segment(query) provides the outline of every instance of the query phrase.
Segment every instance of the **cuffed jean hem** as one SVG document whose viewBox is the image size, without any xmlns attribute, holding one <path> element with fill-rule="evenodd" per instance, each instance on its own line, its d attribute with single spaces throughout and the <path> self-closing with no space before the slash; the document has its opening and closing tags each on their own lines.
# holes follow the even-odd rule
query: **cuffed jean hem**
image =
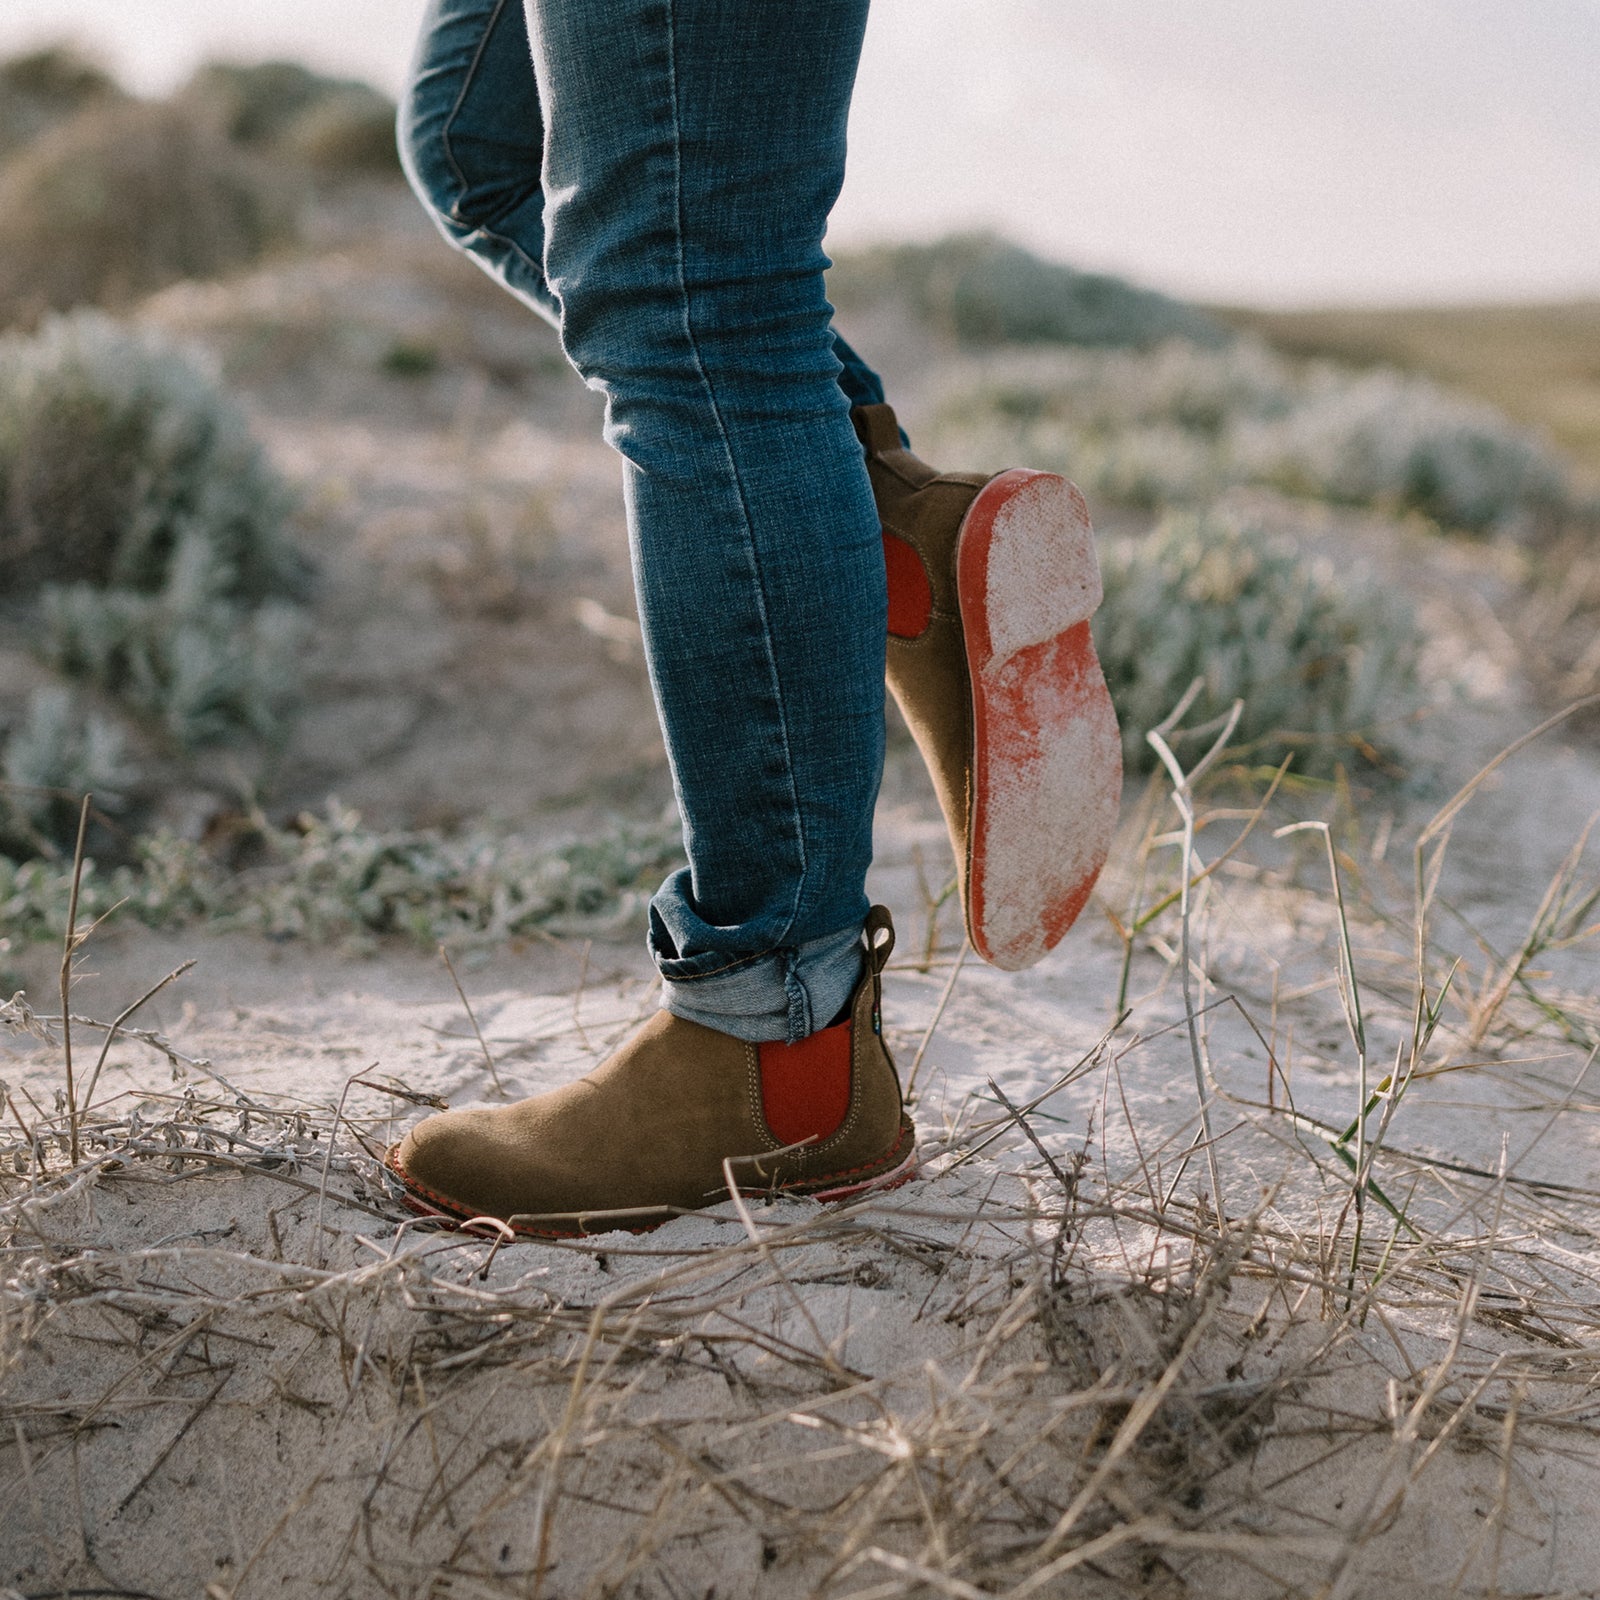
<svg viewBox="0 0 1600 1600">
<path fill-rule="evenodd" d="M 689 979 L 663 978 L 664 1007 L 673 1014 L 748 1042 L 797 1042 L 830 1023 L 848 1001 L 862 974 L 861 929 L 842 930 L 792 949 L 774 951 L 751 962 L 707 976 Z"/>
</svg>

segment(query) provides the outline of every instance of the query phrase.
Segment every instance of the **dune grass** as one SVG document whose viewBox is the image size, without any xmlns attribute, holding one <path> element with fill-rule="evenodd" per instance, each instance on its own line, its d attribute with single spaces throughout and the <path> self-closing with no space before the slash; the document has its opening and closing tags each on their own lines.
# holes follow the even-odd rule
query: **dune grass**
<svg viewBox="0 0 1600 1600">
<path fill-rule="evenodd" d="M 1537 1047 L 1582 1069 L 1544 1123 L 1570 1115 L 1600 1028 L 1594 1003 L 1553 988 L 1534 944 L 1504 972 L 1440 943 L 1439 875 L 1456 820 L 1504 753 L 1414 835 L 1411 914 L 1374 921 L 1346 825 L 1292 821 L 1278 830 L 1322 876 L 1311 956 L 1332 961 L 1324 1019 L 1340 1021 L 1355 1074 L 1347 1116 L 1313 1116 L 1296 1101 L 1292 1007 L 1221 982 L 1207 935 L 1220 867 L 1260 823 L 1206 805 L 1203 767 L 1171 758 L 1171 724 L 1156 733 L 1167 770 L 1130 835 L 1120 880 L 1137 884 L 1129 948 L 1183 980 L 1184 1003 L 1171 1022 L 1118 1000 L 1109 1027 L 1024 1102 L 991 1087 L 925 1140 L 923 1184 L 831 1210 L 750 1194 L 661 1234 L 533 1245 L 402 1221 L 376 1172 L 397 1117 L 432 1099 L 392 1077 L 357 1071 L 336 1103 L 244 1091 L 231 1069 L 140 1025 L 137 995 L 117 1019 L 74 1017 L 69 977 L 82 940 L 64 923 L 63 1003 L 54 1016 L 13 1000 L 3 1018 L 51 1050 L 76 1040 L 76 1084 L 53 1108 L 8 1094 L 0 1163 L 5 1450 L 18 1486 L 4 1508 L 16 1580 L 38 1588 L 95 1586 L 104 1560 L 138 1586 L 175 1583 L 186 1543 L 220 1542 L 216 1593 L 311 1592 L 309 1574 L 401 1594 L 679 1594 L 715 1573 L 733 1591 L 838 1597 L 1287 1595 L 1528 1593 L 1529 1551 L 1558 1584 L 1574 1562 L 1554 1551 L 1550 1508 L 1528 1485 L 1600 1443 L 1588 1384 L 1599 1333 L 1586 1194 L 1526 1168 L 1532 1137 L 1495 1167 L 1429 1154 L 1412 1106 L 1429 1081 Z M 1189 1115 L 1156 1129 L 1127 1110 L 1125 1078 L 1175 1044 L 1195 1072 Z M 200 1460 L 220 1465 L 236 1498 L 225 1520 L 171 1487 Z M 134 1050 L 178 1081 L 109 1091 L 100 1065 Z M 1131 1147 L 1057 1114 L 1072 1092 L 1132 1133 Z M 1246 1089 L 1235 1055 L 1254 1039 L 1263 1086 Z M 1581 851 L 1550 901 L 1573 911 Z M 1447 1567 L 1433 1555 L 1442 1517 L 1452 1533 Z"/>
</svg>

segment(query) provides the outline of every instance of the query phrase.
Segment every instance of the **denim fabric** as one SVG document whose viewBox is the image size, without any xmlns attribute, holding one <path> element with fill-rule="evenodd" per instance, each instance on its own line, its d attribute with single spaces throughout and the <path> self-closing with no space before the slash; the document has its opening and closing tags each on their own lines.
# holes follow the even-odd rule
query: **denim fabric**
<svg viewBox="0 0 1600 1600">
<path fill-rule="evenodd" d="M 862 972 L 861 930 L 852 926 L 775 956 L 765 955 L 689 981 L 667 982 L 665 1005 L 681 1017 L 751 1040 L 799 1039 L 829 1024 L 846 1005 Z"/>
<path fill-rule="evenodd" d="M 736 0 L 525 0 L 432 0 L 400 124 L 405 170 L 446 236 L 558 329 L 569 361 L 606 399 L 606 438 L 621 453 L 633 568 L 646 653 L 684 823 L 689 868 L 670 877 L 651 902 L 648 938 L 672 1009 L 745 1039 L 796 1039 L 832 1020 L 858 975 L 872 816 L 882 765 L 886 589 L 877 517 L 849 406 L 883 398 L 879 380 L 832 331 L 820 240 L 843 177 L 847 118 L 868 0 L 813 0 L 794 6 Z"/>
</svg>

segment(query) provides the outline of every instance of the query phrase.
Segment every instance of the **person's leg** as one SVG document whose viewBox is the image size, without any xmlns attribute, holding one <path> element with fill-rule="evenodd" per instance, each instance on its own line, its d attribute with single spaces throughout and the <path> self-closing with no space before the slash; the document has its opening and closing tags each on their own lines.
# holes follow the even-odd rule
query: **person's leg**
<svg viewBox="0 0 1600 1600">
<path fill-rule="evenodd" d="M 889 679 L 926 757 L 949 824 L 969 930 L 978 953 L 1005 966 L 1027 965 L 1057 942 L 1087 898 L 1116 822 L 1115 722 L 1088 637 L 1087 616 L 1094 602 L 1092 535 L 1064 493 L 1046 509 L 1038 483 L 1013 505 L 1021 481 L 968 474 L 939 475 L 903 452 L 909 441 L 883 400 L 882 384 L 856 353 L 835 333 L 839 379 L 866 451 L 890 576 Z M 560 309 L 544 278 L 543 120 L 521 0 L 433 0 L 401 118 L 407 171 L 446 235 L 543 316 L 559 321 Z M 1030 655 L 1011 670 L 1027 690 L 1007 697 L 977 696 L 963 621 L 1020 608 L 1066 643 L 1050 652 L 1049 671 Z M 966 592 L 957 606 L 954 562 L 968 524 L 992 523 L 1001 504 L 1009 508 L 999 521 L 1028 554 L 1021 594 L 1004 583 Z M 689 991 L 675 996 L 683 1011 L 712 1020 L 712 985 L 702 984 L 698 1010 Z M 561 0 L 556 9 L 568 19 L 581 13 L 586 0 Z M 906 618 L 931 601 L 931 622 Z M 1012 514 L 1029 497 L 1039 502 L 1025 518 Z M 976 571 L 981 540 L 975 534 L 969 553 Z M 827 945 L 808 960 L 832 962 Z"/>
<path fill-rule="evenodd" d="M 544 279 L 544 197 L 540 179 L 545 131 L 533 72 L 523 0 L 430 0 L 400 110 L 399 145 L 406 177 L 446 238 L 547 321 L 558 323 L 559 311 Z M 879 375 L 835 332 L 832 347 L 840 364 L 839 385 L 852 407 L 884 402 L 885 392 Z"/>
<path fill-rule="evenodd" d="M 879 509 L 922 497 L 930 470 L 884 459 L 901 440 L 874 376 L 830 331 L 820 238 L 842 177 L 845 122 L 868 0 L 814 0 L 806 8 L 750 7 L 739 0 L 527 0 L 535 92 L 513 81 L 480 102 L 475 88 L 513 58 L 506 7 L 483 0 L 436 0 L 406 119 L 409 170 L 449 236 L 557 324 L 572 363 L 607 399 L 607 436 L 623 455 L 632 550 L 648 657 L 685 822 L 690 864 L 652 902 L 650 935 L 668 1005 L 577 1083 L 506 1106 L 429 1116 L 386 1154 L 387 1181 L 412 1209 L 462 1222 L 492 1215 L 534 1234 L 649 1225 L 745 1183 L 830 1199 L 903 1182 L 915 1171 L 915 1136 L 882 1035 L 880 977 L 894 940 L 887 912 L 868 913 L 863 888 L 882 753 L 887 588 Z M 945 658 L 1007 668 L 1056 641 L 1031 635 L 1060 619 L 1035 593 L 1060 547 L 1054 515 L 1011 515 L 1034 490 L 997 500 L 978 479 L 956 518 L 919 516 L 897 564 L 930 618 L 949 522 L 964 575 L 970 514 L 987 507 L 978 584 L 980 634 L 1012 651 L 974 658 L 960 627 L 945 629 L 901 665 L 943 682 Z M 950 768 L 983 771 L 981 739 L 953 741 Z M 1041 706 L 1003 685 L 1017 733 Z M 955 708 L 972 723 L 991 703 L 972 694 Z M 990 596 L 1020 600 L 1015 614 L 988 606 Z M 875 419 L 858 442 L 849 417 Z"/>
<path fill-rule="evenodd" d="M 544 195 L 541 183 L 544 132 L 522 0 L 429 0 L 399 115 L 398 138 L 402 164 L 412 187 L 444 236 L 545 320 L 557 324 L 560 314 L 544 278 Z"/>
<path fill-rule="evenodd" d="M 833 351 L 841 366 L 838 383 L 852 408 L 885 403 L 886 397 L 881 378 L 836 330 L 833 335 Z"/>
<path fill-rule="evenodd" d="M 878 519 L 832 347 L 819 241 L 841 174 L 845 114 L 867 0 L 819 0 L 801 17 L 721 0 L 531 0 L 544 156 L 540 247 L 507 223 L 531 215 L 520 137 L 458 138 L 484 58 L 437 20 L 444 67 L 407 115 L 413 166 L 450 236 L 539 306 L 547 295 L 573 363 L 608 399 L 608 435 L 623 454 L 632 549 L 649 661 L 685 822 L 690 868 L 667 883 L 651 906 L 651 944 L 666 980 L 667 1005 L 579 1080 L 510 1105 L 446 1111 L 423 1120 L 386 1154 L 386 1182 L 410 1209 L 462 1223 L 491 1215 L 526 1233 L 559 1235 L 653 1225 L 741 1185 L 834 1199 L 904 1182 L 915 1170 L 915 1137 L 881 1028 L 880 975 L 894 943 L 887 912 L 869 915 L 863 889 L 882 752 L 886 596 Z M 480 25 L 490 49 L 512 35 Z"/>
<path fill-rule="evenodd" d="M 569 359 L 607 399 L 607 437 L 622 456 L 642 629 L 684 821 L 690 867 L 671 878 L 651 904 L 650 939 L 674 1011 L 747 1039 L 799 1039 L 831 1020 L 854 987 L 882 747 L 886 593 L 877 513 L 833 350 L 821 238 L 843 175 L 846 122 L 867 0 L 816 0 L 804 7 L 753 6 L 731 0 L 529 0 L 530 35 L 544 122 L 544 264 Z"/>
<path fill-rule="evenodd" d="M 848 410 L 883 395 L 875 373 L 832 332 L 823 287 L 822 229 L 842 178 L 845 125 L 867 0 L 829 0 L 813 10 L 758 13 L 724 0 L 528 0 L 526 15 L 516 0 L 432 0 L 400 122 L 406 170 L 446 237 L 560 329 L 573 364 L 608 397 L 608 435 L 627 460 L 626 490 L 645 643 L 684 819 L 690 868 L 666 884 L 651 910 L 651 942 L 676 1012 L 752 1039 L 802 1037 L 839 1011 L 855 980 L 873 802 L 881 766 L 881 667 L 885 606 L 875 511 Z"/>
</svg>

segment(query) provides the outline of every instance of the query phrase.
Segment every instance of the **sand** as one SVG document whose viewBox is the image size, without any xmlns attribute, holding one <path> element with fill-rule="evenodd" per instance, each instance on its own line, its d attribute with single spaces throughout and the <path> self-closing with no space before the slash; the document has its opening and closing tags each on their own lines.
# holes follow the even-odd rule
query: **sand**
<svg viewBox="0 0 1600 1600">
<path fill-rule="evenodd" d="M 383 1196 L 368 1155 L 418 1111 L 385 1085 L 459 1104 L 495 1096 L 480 1050 L 442 967 L 400 952 L 356 964 L 252 941 L 110 936 L 74 1000 L 95 1017 L 190 950 L 201 964 L 138 1019 L 210 1066 L 175 1066 L 147 1045 L 113 1048 L 91 1122 L 155 1151 L 28 1199 L 26 1174 L 11 1178 L 5 1300 L 7 1477 L 0 1527 L 8 1580 L 21 1592 L 514 1594 L 1583 1594 L 1600 1568 L 1594 1429 L 1596 1102 L 1583 1054 L 1513 999 L 1476 1050 L 1465 1010 L 1441 1024 L 1427 1063 L 1460 1069 L 1414 1082 L 1394 1113 L 1374 1176 L 1409 1224 L 1368 1201 L 1369 1238 L 1350 1276 L 1349 1176 L 1316 1130 L 1350 1118 L 1358 1079 L 1336 979 L 1337 922 L 1313 872 L 1240 856 L 1212 877 L 1194 932 L 1204 947 L 1211 1116 L 1229 1223 L 1219 1229 L 1194 1137 L 1197 1099 L 1177 975 L 1158 937 L 1134 959 L 1130 1017 L 1110 1034 L 1122 947 L 1102 915 L 1029 974 L 1000 975 L 941 946 L 926 964 L 912 858 L 937 844 L 931 818 L 883 816 L 878 889 L 898 910 L 904 942 L 885 989 L 892 1044 L 914 1086 L 928 1175 L 895 1195 L 833 1212 L 798 1202 L 725 1206 L 646 1236 L 500 1248 L 406 1223 Z M 655 1002 L 643 957 L 622 945 L 591 950 L 581 993 L 572 951 L 542 946 L 469 969 L 463 977 L 507 1095 L 530 1092 L 582 1070 Z M 1600 791 L 1594 757 L 1554 739 L 1463 812 L 1457 849 L 1475 859 L 1496 839 L 1520 847 L 1530 889 L 1584 823 L 1577 802 Z M 1353 932 L 1374 1083 L 1408 1032 L 1404 930 L 1362 905 Z M 15 1106 L 51 1106 L 60 1052 L 13 1036 L 2 1069 Z M 1596 1025 L 1593 987 L 1545 981 L 1580 1026 Z M 1535 838 L 1502 827 L 1530 788 L 1547 808 Z M 1127 885 L 1133 818 L 1107 893 Z M 325 1184 L 327 1132 L 354 1075 Z M 1000 1107 L 1031 1108 L 1034 1145 Z"/>
</svg>

